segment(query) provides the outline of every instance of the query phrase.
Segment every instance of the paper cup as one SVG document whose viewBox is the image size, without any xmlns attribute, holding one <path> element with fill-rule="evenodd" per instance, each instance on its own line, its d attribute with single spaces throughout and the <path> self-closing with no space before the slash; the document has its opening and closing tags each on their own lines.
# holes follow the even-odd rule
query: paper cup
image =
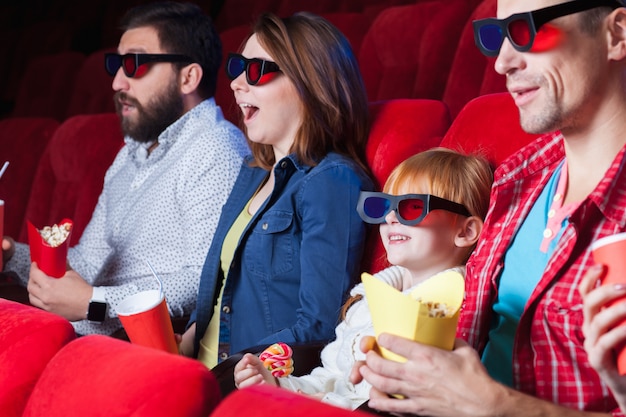
<svg viewBox="0 0 626 417">
<path fill-rule="evenodd" d="M 592 244 L 591 249 L 595 263 L 606 265 L 606 273 L 602 280 L 602 285 L 622 284 L 626 284 L 626 233 L 620 233 L 599 239 Z M 623 344 L 617 351 L 617 362 L 619 373 L 626 376 L 626 344 Z M 620 302 L 626 300 L 626 297 L 620 297 L 613 302 Z M 626 325 L 626 319 L 619 324 Z"/>
<path fill-rule="evenodd" d="M 168 352 L 178 354 L 178 348 L 174 334 L 171 320 L 164 295 L 160 294 L 158 290 L 148 290 L 136 294 L 125 299 L 116 306 L 116 312 L 131 342 L 140 345 L 154 348 Z"/>
</svg>

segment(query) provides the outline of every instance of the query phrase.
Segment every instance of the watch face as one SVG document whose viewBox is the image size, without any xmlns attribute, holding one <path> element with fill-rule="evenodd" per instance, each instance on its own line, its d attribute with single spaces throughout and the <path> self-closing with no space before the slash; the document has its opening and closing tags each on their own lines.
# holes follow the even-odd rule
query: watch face
<svg viewBox="0 0 626 417">
<path fill-rule="evenodd" d="M 106 316 L 107 304 L 103 302 L 98 302 L 92 301 L 89 305 L 88 313 L 87 317 L 88 321 L 97 322 L 102 322 L 105 320 Z"/>
</svg>

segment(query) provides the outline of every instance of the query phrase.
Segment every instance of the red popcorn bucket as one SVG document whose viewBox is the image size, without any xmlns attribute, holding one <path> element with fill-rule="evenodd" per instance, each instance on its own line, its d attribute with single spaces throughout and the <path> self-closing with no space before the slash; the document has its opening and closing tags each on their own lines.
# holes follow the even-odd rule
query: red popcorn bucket
<svg viewBox="0 0 626 417">
<path fill-rule="evenodd" d="M 73 225 L 72 220 L 67 219 L 63 219 L 58 224 L 51 227 L 45 227 L 41 229 L 37 229 L 30 221 L 27 221 L 29 245 L 30 247 L 31 260 L 37 263 L 38 267 L 47 275 L 56 278 L 60 278 L 65 274 L 67 267 L 67 256 L 71 232 Z M 61 234 L 57 229 L 64 228 L 66 232 Z M 48 239 L 44 238 L 43 234 L 49 235 Z"/>
</svg>

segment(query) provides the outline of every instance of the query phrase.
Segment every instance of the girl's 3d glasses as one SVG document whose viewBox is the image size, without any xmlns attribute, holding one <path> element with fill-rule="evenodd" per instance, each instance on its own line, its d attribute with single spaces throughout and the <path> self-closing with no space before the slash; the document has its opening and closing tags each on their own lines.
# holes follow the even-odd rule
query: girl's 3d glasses
<svg viewBox="0 0 626 417">
<path fill-rule="evenodd" d="M 159 62 L 186 62 L 191 63 L 195 61 L 185 55 L 175 54 L 154 54 L 130 53 L 122 55 L 115 53 L 105 53 L 105 69 L 110 76 L 115 76 L 121 66 L 126 76 L 130 78 L 138 78 L 144 75 L 148 70 L 148 63 Z"/>
<path fill-rule="evenodd" d="M 364 222 L 375 224 L 380 224 L 385 222 L 385 218 L 389 212 L 394 211 L 399 222 L 406 225 L 411 226 L 419 224 L 426 216 L 429 212 L 439 209 L 469 217 L 471 214 L 466 207 L 458 203 L 452 201 L 428 194 L 409 194 L 396 196 L 380 192 L 370 192 L 362 191 L 357 206 L 357 211 Z"/>
<path fill-rule="evenodd" d="M 275 62 L 254 58 L 249 59 L 239 54 L 230 53 L 227 60 L 226 67 L 227 75 L 232 81 L 245 71 L 246 75 L 246 80 L 249 85 L 258 85 L 264 75 L 280 71 L 279 67 Z"/>
<path fill-rule="evenodd" d="M 618 0 L 575 0 L 528 12 L 514 14 L 505 19 L 487 18 L 474 21 L 473 26 L 475 42 L 482 53 L 487 56 L 497 56 L 505 38 L 509 39 L 513 48 L 520 52 L 532 51 L 538 32 L 543 25 L 556 18 L 603 6 L 614 8 L 624 7 L 623 3 Z"/>
</svg>

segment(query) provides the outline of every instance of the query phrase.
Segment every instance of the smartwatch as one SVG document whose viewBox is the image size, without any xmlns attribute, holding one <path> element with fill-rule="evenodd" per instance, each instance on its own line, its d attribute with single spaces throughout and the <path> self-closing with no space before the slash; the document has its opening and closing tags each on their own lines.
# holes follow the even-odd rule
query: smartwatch
<svg viewBox="0 0 626 417">
<path fill-rule="evenodd" d="M 101 323 L 105 321 L 107 314 L 107 304 L 105 298 L 105 292 L 104 288 L 100 287 L 93 287 L 93 292 L 91 300 L 90 299 L 87 315 L 87 321 L 94 323 Z"/>
</svg>

